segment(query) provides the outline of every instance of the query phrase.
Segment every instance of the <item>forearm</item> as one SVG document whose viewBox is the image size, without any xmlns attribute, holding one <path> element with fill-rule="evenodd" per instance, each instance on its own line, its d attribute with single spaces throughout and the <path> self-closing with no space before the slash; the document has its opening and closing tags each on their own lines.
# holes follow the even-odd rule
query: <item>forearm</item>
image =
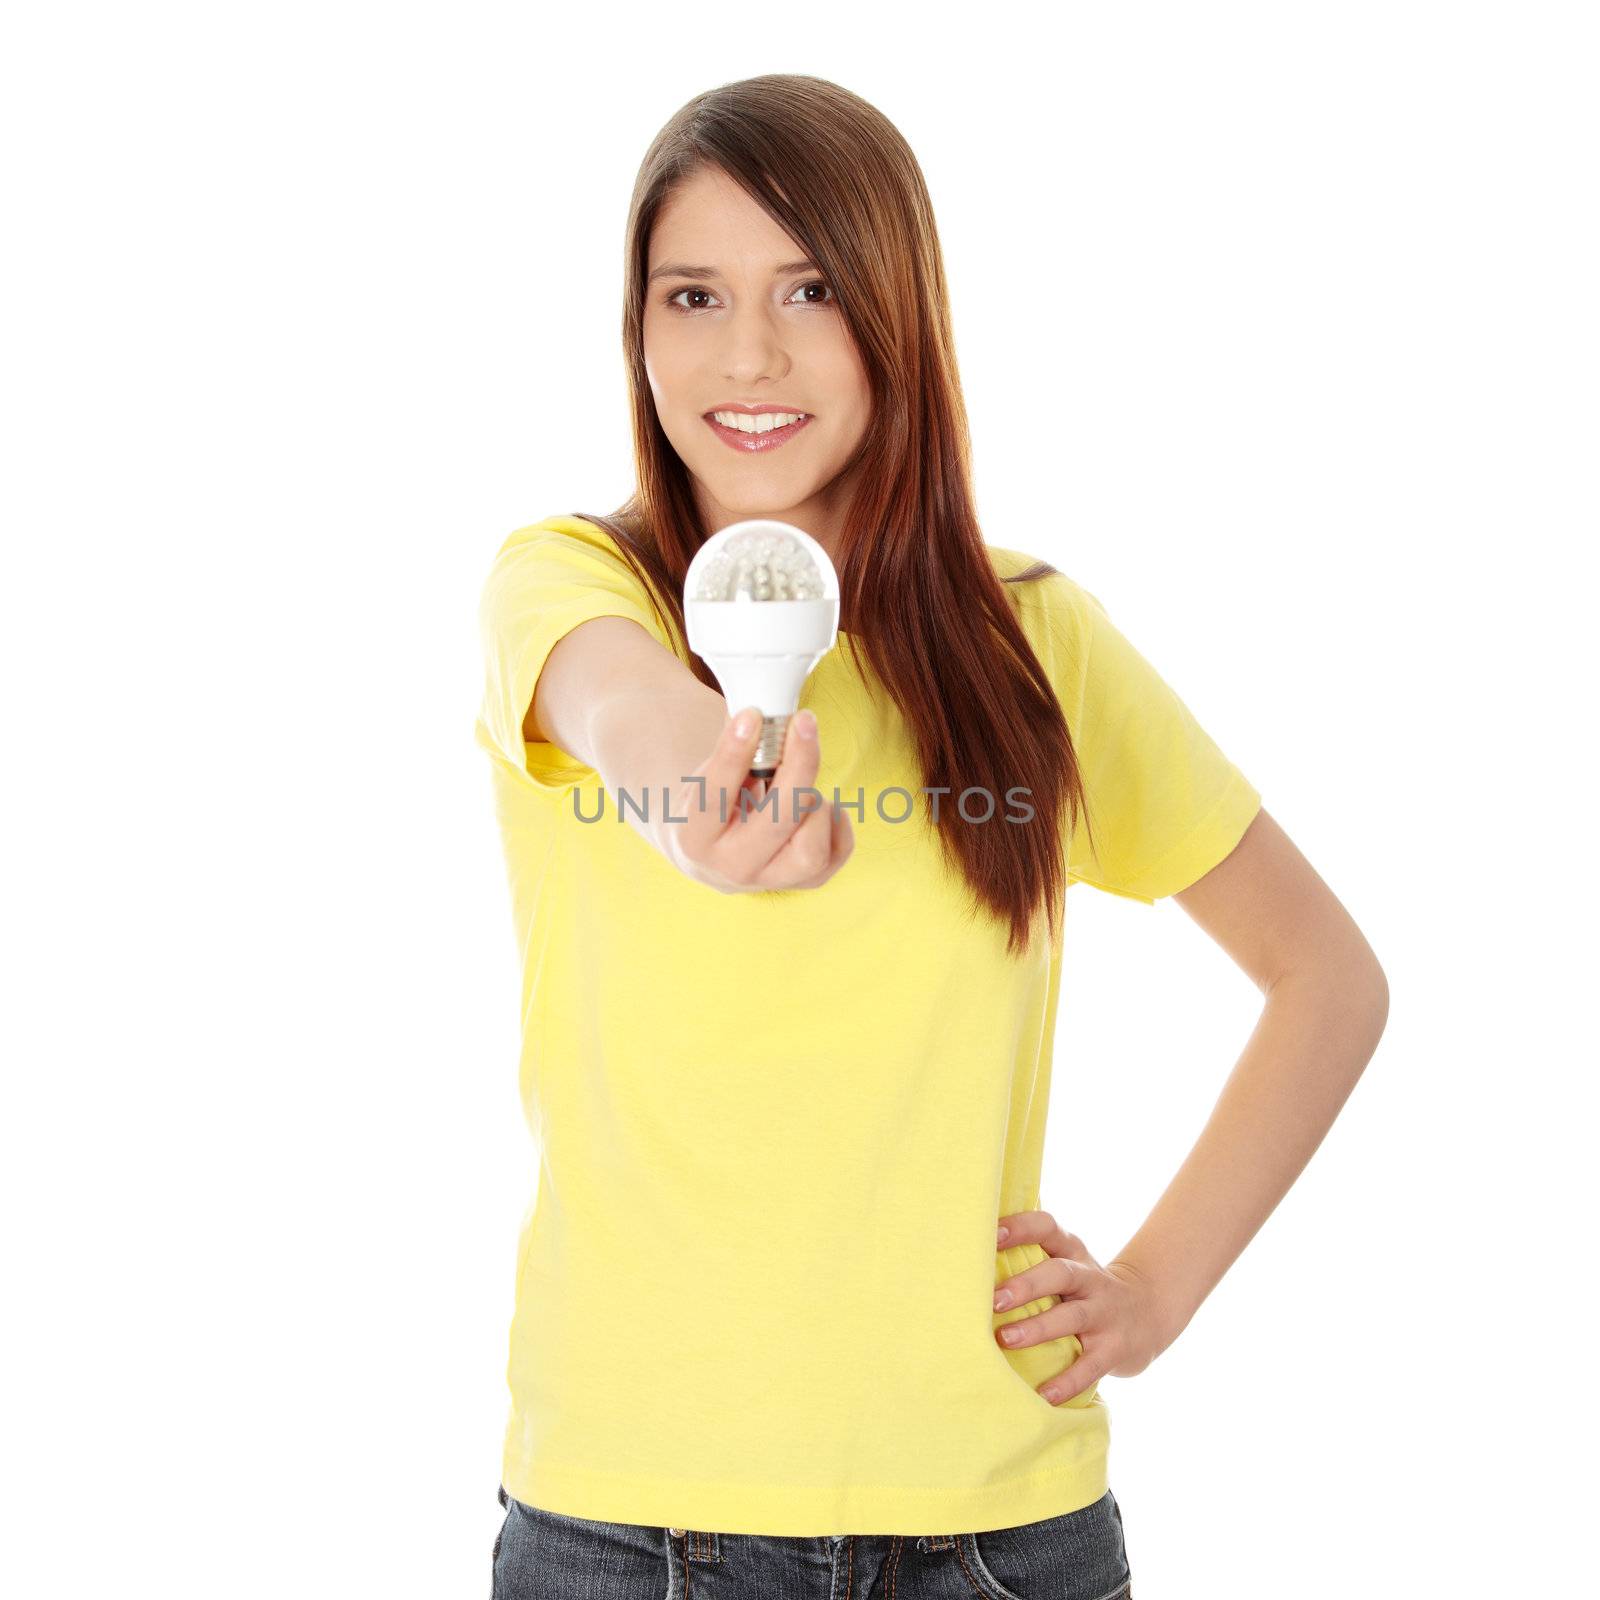
<svg viewBox="0 0 1600 1600">
<path fill-rule="evenodd" d="M 1356 957 L 1334 969 L 1321 966 L 1286 975 L 1273 986 L 1255 1028 L 1196 1143 L 1148 1218 L 1113 1260 L 1149 1286 L 1162 1307 L 1161 1349 L 1178 1336 L 1308 1163 L 1354 1087 L 1381 1037 L 1387 1013 L 1387 991 L 1381 973 Z"/>
</svg>

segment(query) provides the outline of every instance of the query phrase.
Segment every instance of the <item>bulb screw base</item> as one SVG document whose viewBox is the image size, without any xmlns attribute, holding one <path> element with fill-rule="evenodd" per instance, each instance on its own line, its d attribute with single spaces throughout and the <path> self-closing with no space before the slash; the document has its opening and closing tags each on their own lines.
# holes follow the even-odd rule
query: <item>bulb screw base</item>
<svg viewBox="0 0 1600 1600">
<path fill-rule="evenodd" d="M 772 778 L 781 757 L 786 731 L 791 717 L 787 714 L 763 717 L 758 745 L 751 759 L 750 774 L 765 779 Z"/>
</svg>

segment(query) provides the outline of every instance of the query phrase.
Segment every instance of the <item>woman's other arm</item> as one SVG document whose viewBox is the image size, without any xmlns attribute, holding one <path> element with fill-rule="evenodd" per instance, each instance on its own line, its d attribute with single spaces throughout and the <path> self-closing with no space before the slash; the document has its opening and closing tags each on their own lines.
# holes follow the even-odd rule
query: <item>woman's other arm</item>
<svg viewBox="0 0 1600 1600">
<path fill-rule="evenodd" d="M 1342 1107 L 1383 1034 L 1388 1004 L 1387 981 L 1370 947 L 1340 902 L 1266 811 L 1260 809 L 1231 853 L 1175 897 L 1267 995 L 1262 1015 L 1192 1150 L 1144 1223 L 1120 1253 L 1102 1267 L 1079 1238 L 1043 1209 L 1002 1216 L 998 1244 L 1041 1244 L 1047 1258 L 997 1285 L 995 1311 L 1051 1295 L 1063 1297 L 1047 1310 L 1002 1324 L 996 1337 L 1015 1348 L 1070 1333 L 1080 1340 L 1081 1354 L 1038 1391 L 1053 1403 L 1084 1393 L 1104 1375 L 1135 1376 L 1175 1340 L 1299 1175 Z"/>
<path fill-rule="evenodd" d="M 1147 1219 L 1109 1265 L 1142 1282 L 1159 1308 L 1161 1348 L 1173 1341 L 1290 1188 L 1324 1138 L 1376 1049 L 1386 1023 L 1389 999 L 1386 976 L 1370 946 L 1346 908 L 1264 808 L 1227 858 L 1174 898 L 1254 982 L 1265 996 L 1264 1010 L 1194 1146 Z"/>
</svg>

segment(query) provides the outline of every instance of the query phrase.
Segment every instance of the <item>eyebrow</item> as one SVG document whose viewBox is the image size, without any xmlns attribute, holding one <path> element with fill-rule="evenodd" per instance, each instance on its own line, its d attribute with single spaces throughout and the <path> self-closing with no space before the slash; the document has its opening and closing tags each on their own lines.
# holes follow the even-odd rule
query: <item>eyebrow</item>
<svg viewBox="0 0 1600 1600">
<path fill-rule="evenodd" d="M 714 278 L 720 275 L 716 267 L 673 263 L 665 263 L 654 268 L 647 277 L 647 283 L 663 277 Z M 773 276 L 784 276 L 801 271 L 817 271 L 815 264 L 808 260 L 799 260 L 781 264 L 773 269 Z"/>
</svg>

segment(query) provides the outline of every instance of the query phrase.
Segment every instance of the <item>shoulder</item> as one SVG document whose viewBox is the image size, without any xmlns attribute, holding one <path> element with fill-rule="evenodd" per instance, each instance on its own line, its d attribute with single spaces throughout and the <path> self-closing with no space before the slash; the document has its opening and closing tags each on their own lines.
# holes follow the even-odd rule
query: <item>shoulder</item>
<svg viewBox="0 0 1600 1600">
<path fill-rule="evenodd" d="M 1078 581 L 1046 559 L 1018 549 L 989 545 L 988 549 L 994 569 L 1019 610 L 1026 627 L 1049 632 L 1054 642 L 1080 653 L 1090 633 L 1095 615 L 1104 611 L 1098 598 Z"/>
<path fill-rule="evenodd" d="M 587 551 L 621 559 L 621 550 L 613 535 L 599 523 L 575 514 L 555 514 L 516 529 L 506 536 L 501 545 L 498 554 L 538 547 L 557 549 L 564 547 L 580 552 Z"/>
<path fill-rule="evenodd" d="M 634 619 L 667 648 L 677 650 L 668 601 L 656 592 L 653 581 L 606 526 L 592 518 L 576 514 L 555 514 L 517 528 L 502 540 L 483 583 L 479 609 L 481 625 L 497 638 L 525 639 L 534 625 L 553 626 L 591 616 L 616 615 Z"/>
<path fill-rule="evenodd" d="M 493 557 L 486 580 L 486 590 L 493 591 L 508 586 L 517 589 L 548 585 L 590 583 L 612 590 L 625 589 L 647 599 L 649 587 L 615 535 L 600 522 L 578 514 L 554 514 L 524 525 L 504 536 Z"/>
</svg>

